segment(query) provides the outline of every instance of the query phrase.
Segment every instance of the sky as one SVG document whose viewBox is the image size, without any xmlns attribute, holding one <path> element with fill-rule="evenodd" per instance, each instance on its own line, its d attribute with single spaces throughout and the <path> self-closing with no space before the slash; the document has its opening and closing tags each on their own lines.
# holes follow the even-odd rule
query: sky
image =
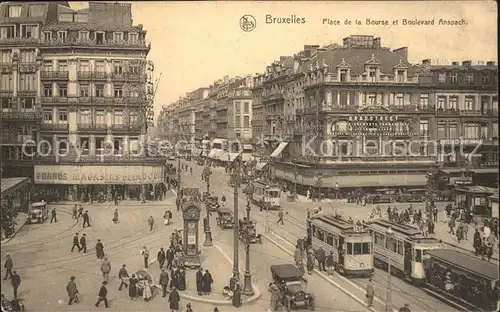
<svg viewBox="0 0 500 312">
<path fill-rule="evenodd" d="M 471 60 L 475 62 L 497 60 L 497 10 L 495 1 L 368 1 L 344 2 L 274 1 L 158 2 L 119 1 L 132 4 L 133 25 L 143 24 L 147 32 L 146 38 L 153 45 L 148 57 L 155 63 L 155 77 L 161 76 L 155 100 L 155 113 L 157 117 L 163 106 L 173 103 L 186 93 L 201 87 L 206 87 L 227 74 L 231 77 L 249 74 L 262 73 L 269 64 L 281 56 L 290 56 L 302 50 L 305 44 L 326 45 L 330 43 L 342 43 L 342 38 L 352 35 L 373 35 L 381 38 L 382 46 L 394 49 L 407 46 L 410 63 L 419 63 L 424 59 L 431 59 L 434 63 L 449 64 L 453 61 Z M 305 18 L 305 24 L 266 24 L 266 15 L 278 18 Z M 245 32 L 240 27 L 240 18 L 248 14 L 256 18 L 256 26 L 253 31 Z M 403 25 L 403 20 L 434 20 L 434 25 Z M 461 25 L 439 25 L 439 20 L 466 21 Z M 89 6 L 84 2 L 70 2 L 71 7 L 78 9 Z M 367 25 L 366 19 L 373 21 L 387 21 L 387 25 Z M 331 23 L 325 23 L 325 19 L 330 19 Z M 355 19 L 360 21 L 361 25 L 356 24 Z M 397 19 L 398 25 L 392 23 Z"/>
</svg>

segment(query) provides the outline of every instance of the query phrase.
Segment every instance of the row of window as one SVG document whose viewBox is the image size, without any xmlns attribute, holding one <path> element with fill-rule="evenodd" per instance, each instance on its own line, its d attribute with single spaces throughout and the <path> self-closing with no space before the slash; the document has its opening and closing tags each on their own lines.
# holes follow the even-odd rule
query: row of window
<svg viewBox="0 0 500 312">
<path fill-rule="evenodd" d="M 91 142 L 90 137 L 86 136 L 79 136 L 77 144 L 82 147 L 83 151 L 88 153 L 88 151 L 94 147 L 97 155 L 103 152 L 107 149 L 111 149 L 112 145 L 115 153 L 116 154 L 121 154 L 125 151 L 124 140 L 123 138 L 115 138 L 111 141 L 107 141 L 105 137 L 94 137 L 95 144 L 92 146 Z M 55 147 L 60 151 L 66 151 L 68 148 L 68 137 L 59 137 L 54 141 L 52 137 L 42 137 L 42 140 L 53 144 L 40 144 L 40 148 L 42 153 L 48 153 L 51 147 Z M 128 151 L 131 152 L 135 152 L 140 150 L 140 146 L 138 138 L 129 138 Z"/>
<path fill-rule="evenodd" d="M 335 248 L 340 248 L 342 247 L 339 241 L 343 243 L 343 237 L 339 237 L 337 234 L 328 232 L 312 224 L 312 229 L 313 237 Z M 346 251 L 348 255 L 371 254 L 371 242 L 366 242 L 364 243 L 347 243 L 347 251 Z"/>
<path fill-rule="evenodd" d="M 54 115 L 54 111 L 50 109 L 45 109 L 43 112 L 43 121 L 47 123 L 68 123 L 68 109 L 56 109 Z M 93 120 L 92 114 L 90 110 L 81 110 L 79 114 L 79 123 L 86 124 L 91 124 Z M 94 114 L 95 119 L 95 124 L 100 125 L 106 125 L 107 121 L 106 112 L 98 110 Z M 124 124 L 124 120 L 125 120 L 123 111 L 114 111 L 112 117 L 112 123 L 118 125 Z M 131 123 L 135 123 L 139 121 L 139 116 L 137 112 L 130 112 L 128 116 Z"/>
<path fill-rule="evenodd" d="M 465 123 L 463 126 L 462 134 L 460 135 L 458 131 L 459 127 L 457 123 L 450 123 L 447 127 L 446 123 L 438 123 L 437 130 L 437 135 L 438 139 L 447 138 L 458 138 L 461 136 L 465 138 L 470 139 L 483 139 L 498 138 L 498 123 L 492 123 L 491 132 L 490 134 L 488 125 L 482 125 L 475 123 Z"/>
<path fill-rule="evenodd" d="M 27 109 L 29 110 L 35 108 L 35 98 L 33 97 L 21 97 L 19 103 L 21 109 Z M 3 98 L 3 96 L 0 100 L 0 106 L 2 110 L 4 110 L 13 109 L 18 107 L 17 102 L 15 106 L 12 99 L 13 98 Z"/>
<path fill-rule="evenodd" d="M 36 62 L 36 53 L 35 49 L 20 49 L 19 57 L 19 61 L 22 63 L 32 63 Z M 8 63 L 12 62 L 12 52 L 11 48 L 6 50 L 0 50 L 0 62 L 3 63 Z"/>
<path fill-rule="evenodd" d="M 240 114 L 241 112 L 241 102 L 239 101 L 235 101 L 234 103 L 236 114 Z M 244 106 L 243 111 L 246 115 L 247 114 L 249 113 L 250 103 L 245 101 L 243 103 Z"/>
<path fill-rule="evenodd" d="M 400 255 L 404 255 L 404 242 L 400 240 L 393 238 L 390 237 L 386 238 L 385 235 L 377 232 L 374 232 L 374 244 L 390 250 L 393 252 L 397 253 Z"/>
<path fill-rule="evenodd" d="M 32 38 L 34 39 L 39 37 L 39 26 L 37 25 L 21 25 L 19 26 L 21 27 L 16 29 L 16 26 L 12 25 L 8 25 L 10 26 L 1 26 L 0 29 L 0 38 L 3 39 L 8 39 L 19 38 L 28 39 Z"/>
<path fill-rule="evenodd" d="M 45 5 L 43 4 L 30 4 L 27 8 L 27 17 L 38 17 L 43 16 L 43 15 L 45 11 L 44 9 Z M 21 17 L 22 10 L 22 6 L 20 5 L 9 5 L 4 12 L 4 17 L 7 18 L 17 18 Z"/>
<path fill-rule="evenodd" d="M 438 76 L 438 83 L 440 84 L 444 84 L 448 81 L 452 84 L 459 84 L 459 74 L 457 73 L 439 73 Z M 468 74 L 463 75 L 463 82 L 469 84 L 474 84 L 475 79 L 476 75 L 472 73 L 468 73 Z M 489 83 L 491 79 L 490 76 L 486 75 L 481 75 L 480 78 L 483 83 Z"/>
<path fill-rule="evenodd" d="M 243 128 L 244 127 L 250 127 L 250 116 L 244 116 Z M 235 127 L 239 128 L 240 126 L 241 128 L 241 120 L 240 115 L 236 115 L 235 118 Z"/>
</svg>

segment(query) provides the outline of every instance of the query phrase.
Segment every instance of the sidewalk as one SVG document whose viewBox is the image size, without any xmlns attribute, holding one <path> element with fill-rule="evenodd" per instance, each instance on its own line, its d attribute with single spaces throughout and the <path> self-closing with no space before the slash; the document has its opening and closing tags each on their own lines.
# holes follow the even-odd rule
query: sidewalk
<svg viewBox="0 0 500 312">
<path fill-rule="evenodd" d="M 0 242 L 1 243 L 6 243 L 16 236 L 16 234 L 25 226 L 27 222 L 28 214 L 21 212 L 20 211 L 15 219 L 15 221 L 16 223 L 14 227 L 14 232 L 10 237 L 6 238 L 5 239 L 3 231 L 2 233 L 2 238 Z"/>
<path fill-rule="evenodd" d="M 168 194 L 162 200 L 152 201 L 148 200 L 144 203 L 138 200 L 123 200 L 119 201 L 118 208 L 121 206 L 142 206 L 140 205 L 149 206 L 154 206 L 161 205 L 166 201 L 176 198 Z M 87 202 L 84 203 L 80 201 L 58 201 L 56 202 L 49 202 L 48 204 L 49 206 L 68 205 L 72 206 L 76 204 L 80 205 L 80 203 L 83 207 L 88 206 L 115 206 L 114 202 L 109 202 L 107 201 L 102 203 L 96 202 L 91 203 Z"/>
</svg>

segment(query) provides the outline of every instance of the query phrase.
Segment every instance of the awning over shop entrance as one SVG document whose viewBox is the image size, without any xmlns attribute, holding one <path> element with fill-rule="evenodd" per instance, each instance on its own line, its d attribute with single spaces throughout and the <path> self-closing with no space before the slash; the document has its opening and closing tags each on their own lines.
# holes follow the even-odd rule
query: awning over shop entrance
<svg viewBox="0 0 500 312">
<path fill-rule="evenodd" d="M 261 170 L 269 163 L 265 162 L 260 162 L 256 164 L 256 170 Z"/>
<path fill-rule="evenodd" d="M 279 157 L 283 151 L 288 145 L 290 143 L 286 142 L 281 142 L 278 147 L 274 150 L 270 156 L 271 157 Z"/>
<path fill-rule="evenodd" d="M 230 153 L 224 152 L 218 159 L 224 162 L 232 162 L 242 153 Z"/>
<path fill-rule="evenodd" d="M 224 154 L 224 151 L 220 149 L 212 149 L 208 155 L 208 158 L 213 159 L 219 159 L 220 156 Z"/>
<path fill-rule="evenodd" d="M 423 175 L 379 175 L 355 176 L 323 177 L 323 187 L 333 187 L 337 182 L 341 188 L 344 187 L 352 188 L 357 187 L 380 187 L 399 186 L 403 187 L 414 186 L 423 186 L 427 184 L 427 180 L 426 176 L 422 174 Z M 313 186 L 317 186 L 317 177 L 303 177 L 303 185 Z"/>
<path fill-rule="evenodd" d="M 2 178 L 1 181 L 1 195 L 6 196 L 10 191 L 14 191 L 21 187 L 30 183 L 31 179 L 27 177 L 18 177 L 14 178 Z"/>
<path fill-rule="evenodd" d="M 242 153 L 242 159 L 244 162 L 254 160 L 255 158 L 253 157 L 251 153 Z"/>
</svg>

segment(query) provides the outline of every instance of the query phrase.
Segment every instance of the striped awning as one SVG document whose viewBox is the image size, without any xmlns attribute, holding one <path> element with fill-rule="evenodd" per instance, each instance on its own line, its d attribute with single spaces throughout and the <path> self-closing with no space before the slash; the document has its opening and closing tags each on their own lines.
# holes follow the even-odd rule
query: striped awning
<svg viewBox="0 0 500 312">
<path fill-rule="evenodd" d="M 224 151 L 220 149 L 212 149 L 208 155 L 207 157 L 211 159 L 219 159 L 220 156 L 224 154 Z"/>
</svg>

